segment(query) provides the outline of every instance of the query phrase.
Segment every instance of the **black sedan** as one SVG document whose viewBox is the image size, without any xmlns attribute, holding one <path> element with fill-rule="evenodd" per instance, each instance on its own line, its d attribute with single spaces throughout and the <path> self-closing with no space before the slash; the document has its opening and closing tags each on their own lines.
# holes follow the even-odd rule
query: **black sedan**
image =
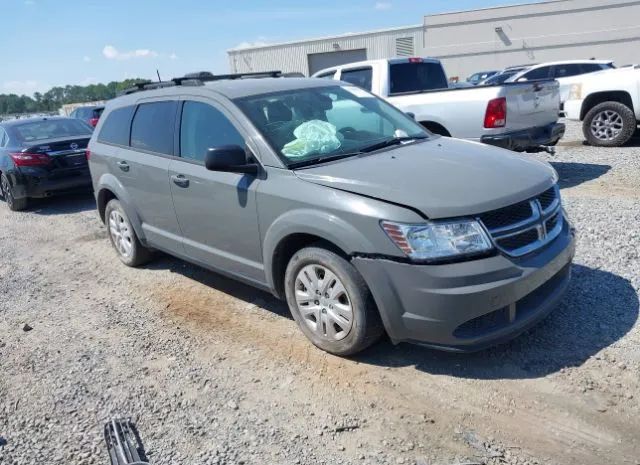
<svg viewBox="0 0 640 465">
<path fill-rule="evenodd" d="M 0 193 L 11 210 L 18 211 L 26 208 L 30 198 L 41 198 L 63 193 L 91 189 L 91 180 L 87 160 L 88 155 L 87 146 L 92 133 L 92 128 L 78 119 L 54 117 L 7 121 L 0 123 Z"/>
</svg>

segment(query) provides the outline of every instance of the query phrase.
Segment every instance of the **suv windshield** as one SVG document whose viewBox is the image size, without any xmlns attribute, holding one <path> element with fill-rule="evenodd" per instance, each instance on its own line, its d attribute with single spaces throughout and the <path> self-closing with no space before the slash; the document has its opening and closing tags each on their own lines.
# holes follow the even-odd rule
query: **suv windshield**
<svg viewBox="0 0 640 465">
<path fill-rule="evenodd" d="M 380 99 L 361 89 L 353 86 L 332 86 L 302 89 L 259 95 L 237 99 L 237 104 L 258 129 L 287 166 L 297 166 L 307 161 L 319 163 L 327 159 L 356 154 L 369 150 L 382 142 L 398 140 L 409 143 L 412 139 L 424 139 L 428 134 L 421 126 L 406 115 Z"/>
</svg>

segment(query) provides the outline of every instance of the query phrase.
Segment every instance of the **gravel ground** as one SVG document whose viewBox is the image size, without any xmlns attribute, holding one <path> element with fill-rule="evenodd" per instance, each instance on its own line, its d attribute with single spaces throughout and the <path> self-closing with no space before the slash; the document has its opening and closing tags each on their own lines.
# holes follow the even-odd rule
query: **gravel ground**
<svg viewBox="0 0 640 465">
<path fill-rule="evenodd" d="M 116 416 L 131 416 L 137 424 L 151 464 L 450 464 L 454 463 L 599 465 L 640 463 L 640 327 L 638 323 L 640 279 L 640 139 L 622 149 L 599 149 L 583 145 L 578 126 L 572 124 L 555 157 L 538 155 L 552 162 L 560 173 L 566 208 L 579 233 L 573 280 L 564 302 L 546 321 L 513 342 L 474 355 L 457 355 L 383 342 L 355 359 L 343 359 L 324 354 L 307 343 L 281 303 L 265 294 L 164 255 L 142 270 L 122 267 L 112 251 L 90 195 L 39 202 L 24 214 L 13 214 L 0 203 L 0 464 L 107 464 L 108 460 L 102 437 L 104 422 Z"/>
</svg>

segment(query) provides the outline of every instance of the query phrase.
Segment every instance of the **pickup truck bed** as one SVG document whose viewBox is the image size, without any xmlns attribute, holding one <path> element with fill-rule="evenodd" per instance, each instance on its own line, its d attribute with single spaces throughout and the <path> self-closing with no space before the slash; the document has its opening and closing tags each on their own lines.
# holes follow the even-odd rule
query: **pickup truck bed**
<svg viewBox="0 0 640 465">
<path fill-rule="evenodd" d="M 564 125 L 557 122 L 560 104 L 558 83 L 554 81 L 521 82 L 492 86 L 477 86 L 466 88 L 448 88 L 447 79 L 441 64 L 438 60 L 422 58 L 407 59 L 375 60 L 345 65 L 318 72 L 314 76 L 346 81 L 364 88 L 382 97 L 401 110 L 411 114 L 428 129 L 438 134 L 490 144 L 517 151 L 540 151 L 556 144 L 564 134 Z"/>
</svg>

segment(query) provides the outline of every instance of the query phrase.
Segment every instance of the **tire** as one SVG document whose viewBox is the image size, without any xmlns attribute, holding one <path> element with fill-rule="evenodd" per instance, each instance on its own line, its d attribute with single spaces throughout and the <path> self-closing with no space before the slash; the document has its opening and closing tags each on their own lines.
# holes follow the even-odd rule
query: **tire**
<svg viewBox="0 0 640 465">
<path fill-rule="evenodd" d="M 379 340 L 384 331 L 381 319 L 370 292 L 363 278 L 349 262 L 332 251 L 319 247 L 309 247 L 300 250 L 291 258 L 285 273 L 285 289 L 287 301 L 291 312 L 298 325 L 307 338 L 316 346 L 325 351 L 338 356 L 346 356 L 356 354 Z"/>
<path fill-rule="evenodd" d="M 120 202 L 113 198 L 107 205 L 105 211 L 105 221 L 111 243 L 121 261 L 126 265 L 132 267 L 136 267 L 144 264 L 150 261 L 153 255 L 151 251 L 143 246 L 140 242 L 133 228 L 129 219 Z"/>
<path fill-rule="evenodd" d="M 605 102 L 595 106 L 589 111 L 585 117 L 583 124 L 583 132 L 586 139 L 590 145 L 604 147 L 620 147 L 630 140 L 637 128 L 637 123 L 635 115 L 632 109 L 622 103 L 614 102 Z"/>
<path fill-rule="evenodd" d="M 10 210 L 15 211 L 22 211 L 26 209 L 28 205 L 28 199 L 24 198 L 16 199 L 14 196 L 12 187 L 8 179 L 4 173 L 0 177 L 0 191 L 6 203 Z"/>
</svg>

